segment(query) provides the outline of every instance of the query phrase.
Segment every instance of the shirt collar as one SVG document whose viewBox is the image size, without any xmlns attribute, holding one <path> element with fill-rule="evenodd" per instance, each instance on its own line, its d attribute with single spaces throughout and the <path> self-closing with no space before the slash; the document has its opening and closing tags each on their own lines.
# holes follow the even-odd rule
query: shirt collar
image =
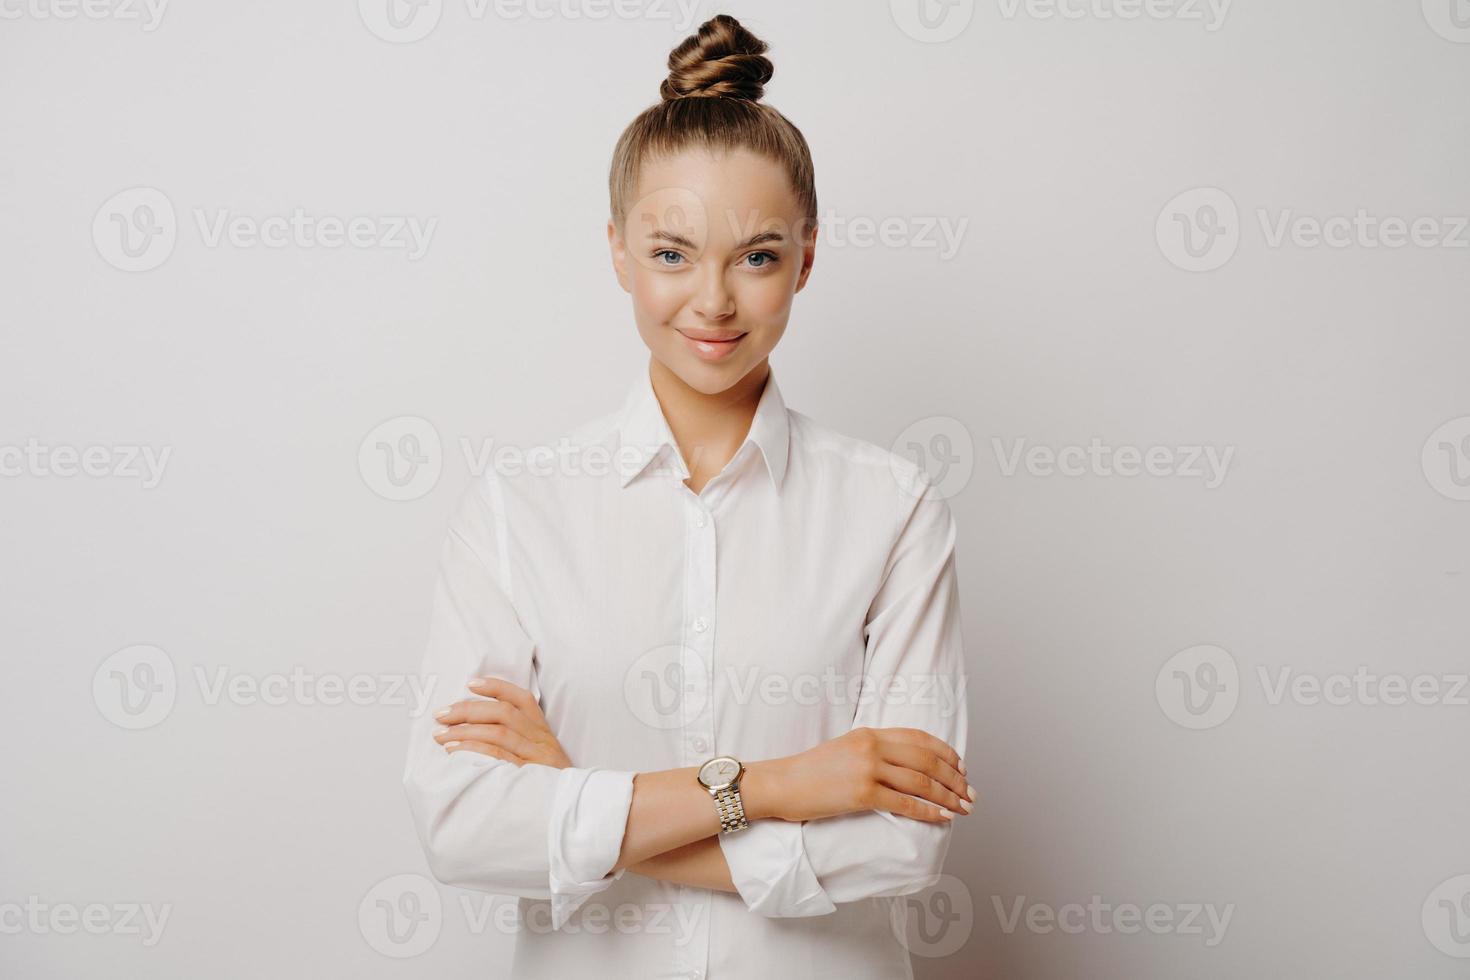
<svg viewBox="0 0 1470 980">
<path fill-rule="evenodd" d="M 663 453 L 682 480 L 690 476 L 653 389 L 649 367 L 645 365 L 627 392 L 618 427 L 620 448 L 617 457 L 621 486 L 625 486 Z M 762 455 L 773 487 L 779 492 L 788 461 L 790 432 L 788 413 L 772 369 L 768 369 L 768 376 L 744 443 L 754 443 Z"/>
</svg>

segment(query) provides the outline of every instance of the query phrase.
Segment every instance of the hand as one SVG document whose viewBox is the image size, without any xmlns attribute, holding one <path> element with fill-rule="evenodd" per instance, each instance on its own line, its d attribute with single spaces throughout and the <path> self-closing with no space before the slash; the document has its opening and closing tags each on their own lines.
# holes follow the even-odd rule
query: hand
<svg viewBox="0 0 1470 980">
<path fill-rule="evenodd" d="M 557 768 L 569 768 L 573 764 L 552 731 L 535 698 L 525 689 L 499 678 L 473 678 L 468 685 L 468 690 L 493 700 L 472 699 L 459 701 L 435 713 L 442 726 L 432 736 L 448 751 L 472 751 L 509 761 L 519 766 L 530 763 Z"/>
<path fill-rule="evenodd" d="M 756 764 L 767 768 L 770 778 L 761 784 L 769 800 L 760 805 L 773 816 L 790 821 L 804 821 L 854 812 L 880 810 L 939 824 L 972 810 L 973 790 L 967 785 L 960 756 L 945 742 L 921 730 L 910 728 L 868 728 L 863 726 L 796 755 Z"/>
</svg>

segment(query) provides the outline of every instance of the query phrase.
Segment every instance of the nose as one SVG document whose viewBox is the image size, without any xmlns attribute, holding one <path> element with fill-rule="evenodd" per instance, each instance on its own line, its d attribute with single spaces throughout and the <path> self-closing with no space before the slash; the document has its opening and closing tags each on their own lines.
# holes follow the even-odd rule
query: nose
<svg viewBox="0 0 1470 980">
<path fill-rule="evenodd" d="M 692 309 L 701 317 L 708 320 L 719 320 L 727 318 L 733 314 L 735 310 L 733 296 L 725 281 L 725 269 L 719 264 L 712 263 L 700 271 L 700 275 L 692 303 Z"/>
</svg>

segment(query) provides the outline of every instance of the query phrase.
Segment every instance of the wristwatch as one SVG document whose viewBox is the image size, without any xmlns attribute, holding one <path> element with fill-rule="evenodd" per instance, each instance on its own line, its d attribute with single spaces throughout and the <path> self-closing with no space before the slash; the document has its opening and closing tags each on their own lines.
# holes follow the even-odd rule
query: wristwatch
<svg viewBox="0 0 1470 980">
<path fill-rule="evenodd" d="M 745 771 L 744 765 L 732 756 L 719 756 L 706 761 L 697 772 L 697 780 L 713 797 L 721 823 L 721 834 L 727 834 L 749 827 L 739 791 L 740 780 Z"/>
</svg>

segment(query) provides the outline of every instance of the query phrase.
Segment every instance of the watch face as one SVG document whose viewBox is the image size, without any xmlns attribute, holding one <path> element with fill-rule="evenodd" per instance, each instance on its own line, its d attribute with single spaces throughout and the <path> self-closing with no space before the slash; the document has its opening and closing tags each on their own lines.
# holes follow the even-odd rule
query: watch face
<svg viewBox="0 0 1470 980">
<path fill-rule="evenodd" d="M 713 759 L 705 763 L 699 771 L 699 781 L 709 789 L 718 789 L 728 785 L 739 775 L 741 768 L 740 763 L 732 757 L 725 756 Z"/>
</svg>

